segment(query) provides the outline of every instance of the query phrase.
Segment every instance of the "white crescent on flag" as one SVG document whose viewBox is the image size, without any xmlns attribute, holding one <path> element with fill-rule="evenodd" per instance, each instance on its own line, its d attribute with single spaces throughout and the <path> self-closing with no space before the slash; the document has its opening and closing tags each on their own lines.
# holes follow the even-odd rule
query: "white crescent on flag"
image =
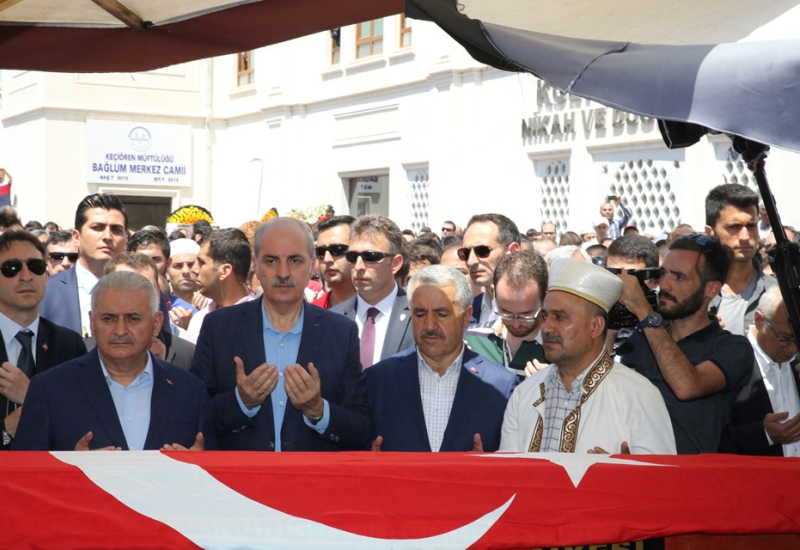
<svg viewBox="0 0 800 550">
<path fill-rule="evenodd" d="M 334 548 L 379 550 L 384 549 L 466 549 L 480 539 L 499 519 L 514 500 L 514 494 L 500 507 L 464 526 L 443 534 L 419 539 L 382 539 L 354 534 L 303 518 L 293 516 L 249 499 L 220 482 L 199 466 L 174 460 L 158 451 L 123 453 L 88 452 L 56 452 L 50 453 L 62 462 L 78 467 L 92 482 L 138 513 L 168 525 L 202 548 L 229 549 L 241 548 L 270 549 Z"/>
</svg>

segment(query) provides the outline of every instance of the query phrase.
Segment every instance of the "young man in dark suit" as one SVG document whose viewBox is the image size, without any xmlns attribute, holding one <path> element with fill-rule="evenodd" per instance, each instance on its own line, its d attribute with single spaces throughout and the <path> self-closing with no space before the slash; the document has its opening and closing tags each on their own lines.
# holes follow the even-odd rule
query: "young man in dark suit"
<svg viewBox="0 0 800 550">
<path fill-rule="evenodd" d="M 86 348 L 80 334 L 54 324 L 39 315 L 39 305 L 45 295 L 47 277 L 44 245 L 30 233 L 23 231 L 8 231 L 0 235 L 0 330 L 4 344 L 0 348 L 0 413 L 3 419 L 1 449 L 8 450 L 17 432 L 17 427 L 31 378 L 61 363 L 86 354 Z"/>
</svg>

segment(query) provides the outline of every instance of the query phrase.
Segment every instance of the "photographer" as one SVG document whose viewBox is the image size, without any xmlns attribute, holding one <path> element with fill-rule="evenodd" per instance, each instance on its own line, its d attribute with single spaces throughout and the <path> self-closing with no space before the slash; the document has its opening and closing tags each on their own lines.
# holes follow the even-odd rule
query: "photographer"
<svg viewBox="0 0 800 550">
<path fill-rule="evenodd" d="M 632 351 L 622 356 L 622 362 L 646 377 L 658 388 L 665 400 L 673 426 L 678 455 L 717 451 L 721 434 L 737 396 L 750 377 L 753 367 L 753 350 L 746 338 L 731 334 L 720 327 L 718 321 L 708 315 L 708 304 L 718 294 L 730 268 L 732 257 L 731 249 L 721 244 L 715 237 L 691 233 L 672 241 L 663 264 L 657 313 L 648 302 L 637 278 L 626 273 L 619 274 L 625 286 L 620 300 L 640 321 L 631 339 Z"/>
<path fill-rule="evenodd" d="M 651 239 L 637 235 L 629 235 L 620 238 L 611 243 L 606 252 L 605 259 L 605 267 L 618 275 L 620 270 L 642 270 L 659 267 L 659 256 L 657 248 Z M 609 313 L 609 328 L 606 339 L 606 347 L 612 355 L 616 352 L 620 354 L 625 352 L 625 344 L 638 323 L 638 319 L 620 305 L 616 305 Z M 643 281 L 653 292 L 658 289 L 658 278 L 648 278 Z"/>
</svg>

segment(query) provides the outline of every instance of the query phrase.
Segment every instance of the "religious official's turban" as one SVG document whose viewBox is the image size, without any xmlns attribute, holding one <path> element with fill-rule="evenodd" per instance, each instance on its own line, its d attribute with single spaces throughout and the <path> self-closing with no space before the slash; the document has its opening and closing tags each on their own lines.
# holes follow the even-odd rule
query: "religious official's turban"
<svg viewBox="0 0 800 550">
<path fill-rule="evenodd" d="M 200 246 L 193 240 L 186 238 L 182 238 L 170 242 L 170 258 L 177 255 L 184 254 L 192 254 L 197 255 L 200 250 Z"/>
<path fill-rule="evenodd" d="M 587 300 L 597 305 L 607 312 L 618 300 L 622 293 L 623 284 L 619 277 L 600 267 L 586 261 L 569 258 L 563 258 L 555 261 L 550 268 L 549 277 L 548 291 L 556 290 L 570 293 Z"/>
</svg>

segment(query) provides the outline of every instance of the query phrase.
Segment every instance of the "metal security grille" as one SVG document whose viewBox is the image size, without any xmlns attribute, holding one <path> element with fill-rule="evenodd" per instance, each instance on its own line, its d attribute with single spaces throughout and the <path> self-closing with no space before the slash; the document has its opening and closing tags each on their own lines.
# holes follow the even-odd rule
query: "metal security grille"
<svg viewBox="0 0 800 550">
<path fill-rule="evenodd" d="M 633 212 L 633 220 L 642 232 L 650 227 L 660 232 L 668 232 L 681 223 L 681 215 L 671 180 L 675 180 L 676 171 L 680 168 L 677 161 L 655 161 L 651 159 L 638 159 L 618 164 L 614 172 L 611 187 L 612 192 L 622 195 Z"/>
<path fill-rule="evenodd" d="M 742 158 L 732 147 L 727 147 L 722 164 L 722 176 L 724 183 L 742 184 L 757 192 L 759 191 L 751 172 Z"/>
<path fill-rule="evenodd" d="M 542 222 L 550 222 L 556 224 L 558 234 L 562 234 L 568 230 L 570 185 L 569 180 L 569 162 L 558 160 L 550 162 L 542 167 L 540 175 L 542 182 L 542 201 L 540 210 Z"/>
<path fill-rule="evenodd" d="M 429 207 L 430 205 L 428 173 L 427 169 L 412 170 L 408 172 L 408 177 L 410 185 L 410 197 L 412 217 L 411 224 L 412 229 L 416 234 L 423 226 L 429 226 Z"/>
</svg>

